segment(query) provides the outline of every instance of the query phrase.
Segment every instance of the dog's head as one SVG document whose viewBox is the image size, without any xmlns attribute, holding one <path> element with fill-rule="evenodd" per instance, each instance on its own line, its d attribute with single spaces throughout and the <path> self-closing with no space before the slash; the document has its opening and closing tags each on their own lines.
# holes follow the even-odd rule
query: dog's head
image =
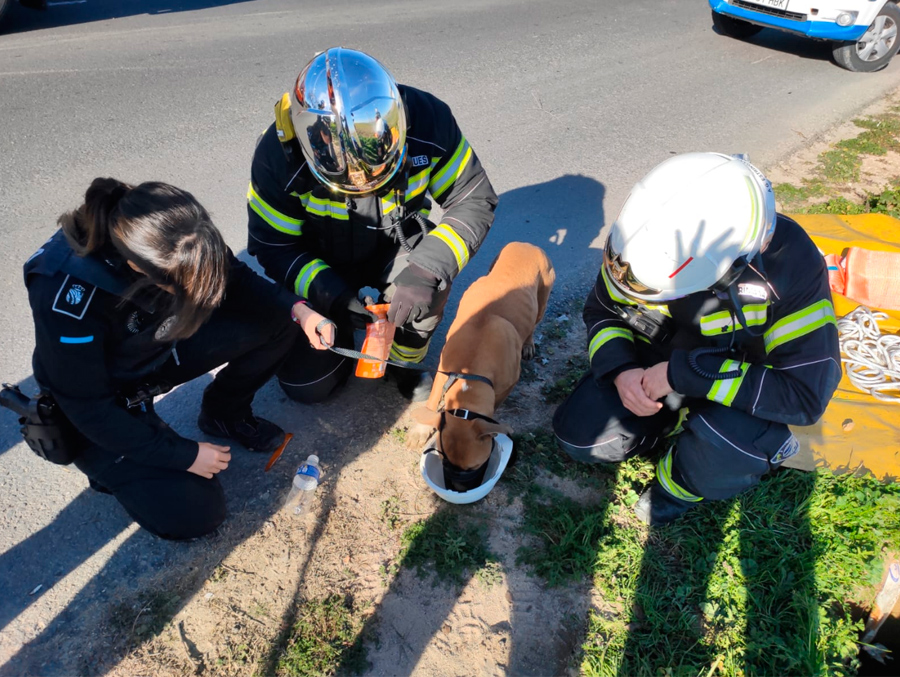
<svg viewBox="0 0 900 677">
<path fill-rule="evenodd" d="M 445 485 L 448 489 L 463 492 L 481 486 L 493 446 L 493 438 L 498 434 L 512 434 L 512 428 L 476 413 L 463 410 L 452 410 L 465 412 L 465 417 L 448 412 L 434 412 L 424 407 L 413 412 L 413 416 L 418 422 L 438 430 L 435 446 L 443 457 Z"/>
</svg>

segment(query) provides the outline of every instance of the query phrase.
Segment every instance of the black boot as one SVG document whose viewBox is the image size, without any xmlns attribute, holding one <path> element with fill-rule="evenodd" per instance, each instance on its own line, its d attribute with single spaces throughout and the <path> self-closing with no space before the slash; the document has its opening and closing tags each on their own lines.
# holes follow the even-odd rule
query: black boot
<svg viewBox="0 0 900 677">
<path fill-rule="evenodd" d="M 424 402 L 429 398 L 433 384 L 433 379 L 430 373 L 422 371 L 389 365 L 388 368 L 389 372 L 396 383 L 400 393 L 404 398 L 413 402 Z"/>
<path fill-rule="evenodd" d="M 277 425 L 269 421 L 255 416 L 250 412 L 242 416 L 228 418 L 214 417 L 202 409 L 197 422 L 201 431 L 211 436 L 229 439 L 237 442 L 249 450 L 262 453 L 273 453 L 284 441 L 286 432 Z"/>
<path fill-rule="evenodd" d="M 650 526 L 658 526 L 670 523 L 675 520 L 696 504 L 684 501 L 673 496 L 655 480 L 643 493 L 634 507 L 634 511 L 640 520 Z"/>
</svg>

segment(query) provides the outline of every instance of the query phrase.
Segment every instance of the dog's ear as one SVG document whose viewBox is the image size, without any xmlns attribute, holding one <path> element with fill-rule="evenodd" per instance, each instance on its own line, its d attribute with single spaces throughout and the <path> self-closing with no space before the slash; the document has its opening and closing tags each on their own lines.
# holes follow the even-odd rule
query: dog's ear
<svg viewBox="0 0 900 677">
<path fill-rule="evenodd" d="M 440 424 L 440 414 L 431 410 L 426 407 L 420 407 L 412 412 L 413 419 L 420 423 L 436 429 Z"/>
<path fill-rule="evenodd" d="M 500 423 L 493 423 L 480 419 L 476 419 L 473 424 L 474 429 L 479 438 L 487 436 L 494 436 L 498 434 L 505 434 L 509 435 L 513 433 L 513 430 L 507 425 Z"/>
</svg>

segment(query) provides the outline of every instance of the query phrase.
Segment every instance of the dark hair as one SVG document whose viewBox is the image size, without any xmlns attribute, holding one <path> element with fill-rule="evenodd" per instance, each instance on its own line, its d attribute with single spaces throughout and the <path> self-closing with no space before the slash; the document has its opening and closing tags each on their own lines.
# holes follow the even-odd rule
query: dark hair
<svg viewBox="0 0 900 677">
<path fill-rule="evenodd" d="M 151 285 L 161 285 L 174 292 L 169 310 L 176 319 L 165 335 L 170 340 L 187 338 L 197 331 L 223 299 L 227 280 L 229 260 L 227 246 L 207 212 L 190 193 L 162 182 L 147 182 L 134 187 L 112 178 L 96 178 L 86 192 L 84 204 L 75 210 L 61 216 L 58 222 L 70 244 L 78 255 L 85 256 L 97 251 L 108 242 L 125 258 L 145 273 L 126 294 L 126 298 Z"/>
</svg>

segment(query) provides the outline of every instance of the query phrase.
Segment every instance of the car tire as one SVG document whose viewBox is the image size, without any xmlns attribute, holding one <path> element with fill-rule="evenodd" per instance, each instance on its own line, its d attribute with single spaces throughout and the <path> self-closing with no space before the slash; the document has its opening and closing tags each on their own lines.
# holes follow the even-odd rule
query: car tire
<svg viewBox="0 0 900 677">
<path fill-rule="evenodd" d="M 836 63 L 845 69 L 855 72 L 874 72 L 885 68 L 896 53 L 900 44 L 898 37 L 900 30 L 900 8 L 893 2 L 887 2 L 859 41 L 834 43 L 833 56 Z"/>
<path fill-rule="evenodd" d="M 753 36 L 760 32 L 763 27 L 756 25 L 752 23 L 731 17 L 712 11 L 712 20 L 715 28 L 721 33 L 727 36 L 738 39 L 745 39 Z"/>
</svg>

